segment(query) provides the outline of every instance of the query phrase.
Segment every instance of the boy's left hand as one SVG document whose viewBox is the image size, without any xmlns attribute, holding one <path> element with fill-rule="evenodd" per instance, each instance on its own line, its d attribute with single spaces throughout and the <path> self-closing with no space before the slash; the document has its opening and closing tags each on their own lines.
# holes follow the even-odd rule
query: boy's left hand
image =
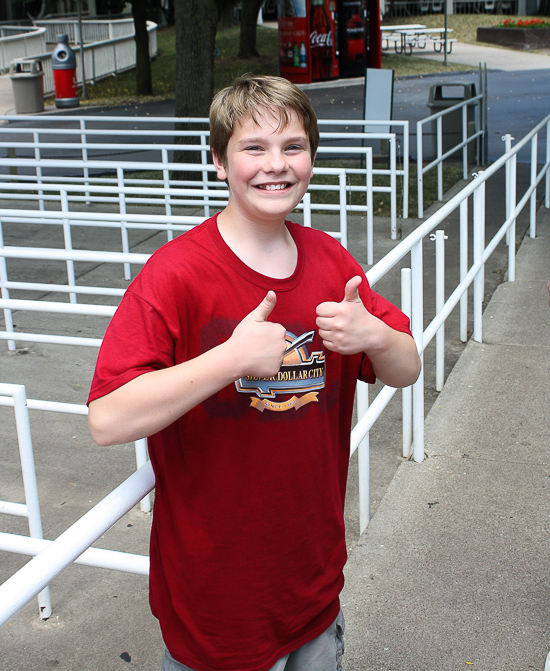
<svg viewBox="0 0 550 671">
<path fill-rule="evenodd" d="M 316 310 L 317 314 L 316 324 L 325 347 L 330 350 L 345 355 L 350 355 L 365 351 L 367 344 L 370 329 L 369 324 L 375 328 L 376 318 L 366 310 L 359 295 L 358 288 L 363 280 L 360 276 L 355 276 L 346 283 L 343 301 L 339 303 L 333 302 L 325 302 L 318 305 Z"/>
</svg>

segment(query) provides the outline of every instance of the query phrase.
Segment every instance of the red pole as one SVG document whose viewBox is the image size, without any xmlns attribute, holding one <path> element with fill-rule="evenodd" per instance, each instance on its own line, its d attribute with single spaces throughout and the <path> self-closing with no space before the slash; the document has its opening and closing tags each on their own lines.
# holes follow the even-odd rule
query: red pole
<svg viewBox="0 0 550 671">
<path fill-rule="evenodd" d="M 381 31 L 380 33 L 380 5 L 379 0 L 369 0 L 369 23 L 370 27 L 369 44 L 369 68 L 382 69 Z"/>
</svg>

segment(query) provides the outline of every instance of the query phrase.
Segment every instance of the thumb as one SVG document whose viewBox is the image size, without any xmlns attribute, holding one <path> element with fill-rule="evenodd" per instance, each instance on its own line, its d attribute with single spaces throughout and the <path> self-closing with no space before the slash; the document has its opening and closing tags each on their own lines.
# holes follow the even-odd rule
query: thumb
<svg viewBox="0 0 550 671">
<path fill-rule="evenodd" d="M 353 302 L 362 302 L 359 293 L 358 289 L 362 281 L 361 276 L 355 276 L 346 283 L 344 301 Z"/>
<path fill-rule="evenodd" d="M 266 321 L 269 316 L 274 308 L 277 300 L 276 295 L 274 291 L 269 291 L 258 307 L 253 310 L 250 314 L 254 320 L 259 322 Z"/>
</svg>

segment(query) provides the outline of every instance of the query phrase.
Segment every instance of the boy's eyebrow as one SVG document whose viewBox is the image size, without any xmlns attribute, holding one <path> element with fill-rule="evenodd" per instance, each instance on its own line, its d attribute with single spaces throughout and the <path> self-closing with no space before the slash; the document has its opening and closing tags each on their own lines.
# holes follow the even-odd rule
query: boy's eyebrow
<svg viewBox="0 0 550 671">
<path fill-rule="evenodd" d="M 265 142 L 265 136 L 260 136 L 258 137 L 249 137 L 240 139 L 237 143 L 238 145 L 249 144 L 261 144 Z M 300 142 L 304 142 L 308 145 L 309 140 L 306 134 L 297 136 L 285 139 L 285 143 L 288 144 Z"/>
</svg>

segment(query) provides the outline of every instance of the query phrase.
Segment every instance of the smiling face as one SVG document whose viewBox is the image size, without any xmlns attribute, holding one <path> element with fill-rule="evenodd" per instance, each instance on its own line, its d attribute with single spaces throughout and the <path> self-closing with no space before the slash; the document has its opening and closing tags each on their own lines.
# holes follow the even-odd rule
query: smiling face
<svg viewBox="0 0 550 671">
<path fill-rule="evenodd" d="M 219 179 L 228 181 L 230 192 L 229 206 L 225 209 L 227 213 L 256 223 L 283 222 L 285 218 L 299 203 L 307 189 L 312 173 L 312 162 L 308 137 L 298 116 L 292 111 L 288 125 L 280 128 L 280 120 L 267 110 L 258 118 L 258 123 L 247 117 L 237 124 L 227 146 L 227 157 L 223 164 L 215 155 L 214 162 Z"/>
</svg>

